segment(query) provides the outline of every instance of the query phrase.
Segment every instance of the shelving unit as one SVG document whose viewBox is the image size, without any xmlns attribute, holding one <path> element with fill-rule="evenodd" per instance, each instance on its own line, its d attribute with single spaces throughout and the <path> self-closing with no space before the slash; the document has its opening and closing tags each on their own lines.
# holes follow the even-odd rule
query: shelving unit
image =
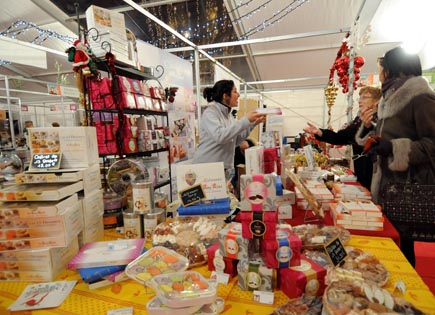
<svg viewBox="0 0 435 315">
<path fill-rule="evenodd" d="M 101 113 L 100 119 L 105 114 L 110 114 L 113 119 L 114 116 L 118 120 L 119 124 L 116 130 L 116 141 L 117 153 L 100 153 L 104 165 L 103 176 L 106 180 L 107 170 L 113 161 L 119 159 L 128 158 L 149 157 L 163 152 L 167 152 L 169 178 L 161 182 L 154 183 L 154 189 L 158 189 L 163 187 L 169 185 L 169 195 L 172 195 L 171 178 L 171 170 L 169 156 L 169 138 L 168 134 L 165 138 L 166 147 L 143 151 L 138 151 L 139 144 L 135 144 L 136 152 L 129 152 L 131 148 L 126 148 L 125 138 L 130 136 L 124 135 L 125 119 L 125 115 L 134 115 L 140 117 L 145 116 L 160 117 L 162 120 L 156 122 L 159 127 L 169 126 L 168 111 L 162 111 L 143 109 L 127 108 L 123 107 L 121 96 L 121 91 L 114 88 L 115 84 L 120 84 L 114 81 L 120 77 L 124 77 L 135 80 L 144 81 L 146 82 L 152 80 L 156 81 L 161 89 L 163 88 L 159 80 L 155 77 L 145 72 L 118 64 L 109 66 L 108 62 L 101 60 L 97 60 L 96 63 L 98 71 L 108 73 L 112 79 L 111 92 L 115 105 L 113 108 L 93 108 L 90 93 L 87 89 L 89 86 L 89 81 L 85 82 L 85 98 L 88 103 L 85 107 L 87 120 L 90 125 L 95 125 L 94 118 L 95 113 Z M 139 134 L 139 130 L 136 130 L 136 138 Z M 97 139 L 102 142 L 105 139 Z M 88 77 L 84 80 L 91 80 Z M 130 139 L 134 137 L 133 134 Z"/>
</svg>

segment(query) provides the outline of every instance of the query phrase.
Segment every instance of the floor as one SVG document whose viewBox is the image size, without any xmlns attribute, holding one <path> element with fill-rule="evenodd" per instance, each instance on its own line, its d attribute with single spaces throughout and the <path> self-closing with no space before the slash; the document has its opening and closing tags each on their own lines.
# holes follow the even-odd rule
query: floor
<svg viewBox="0 0 435 315">
<path fill-rule="evenodd" d="M 415 242 L 416 266 L 416 270 L 430 289 L 435 296 L 435 270 L 433 266 L 435 259 L 435 243 L 419 242 Z"/>
</svg>

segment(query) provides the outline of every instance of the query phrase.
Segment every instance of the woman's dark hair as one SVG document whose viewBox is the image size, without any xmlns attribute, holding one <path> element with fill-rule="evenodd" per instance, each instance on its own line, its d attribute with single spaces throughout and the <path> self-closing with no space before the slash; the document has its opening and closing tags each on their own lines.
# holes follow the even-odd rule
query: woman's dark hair
<svg viewBox="0 0 435 315">
<path fill-rule="evenodd" d="M 203 93 L 203 97 L 209 102 L 213 101 L 222 102 L 223 96 L 223 94 L 231 95 L 231 92 L 234 86 L 234 81 L 230 80 L 221 80 L 216 82 L 212 88 L 208 87 L 204 88 Z"/>
<path fill-rule="evenodd" d="M 416 54 L 412 54 L 407 52 L 401 47 L 397 47 L 392 49 L 385 53 L 384 57 L 380 59 L 380 64 L 384 69 L 389 79 L 390 78 L 397 78 L 411 75 L 418 76 L 422 75 L 422 68 L 419 56 Z"/>
</svg>

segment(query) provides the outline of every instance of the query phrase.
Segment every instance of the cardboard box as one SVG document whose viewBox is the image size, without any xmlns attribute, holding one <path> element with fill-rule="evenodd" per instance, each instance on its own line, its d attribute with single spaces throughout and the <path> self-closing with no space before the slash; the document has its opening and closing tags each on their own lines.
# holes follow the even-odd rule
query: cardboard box
<svg viewBox="0 0 435 315">
<path fill-rule="evenodd" d="M 78 192 L 83 189 L 83 183 L 82 181 L 71 184 L 38 184 L 18 185 L 14 185 L 0 191 L 0 201 L 56 201 L 61 200 Z"/>
<path fill-rule="evenodd" d="M 267 267 L 270 268 L 287 268 L 291 266 L 296 266 L 300 265 L 301 261 L 301 254 L 302 242 L 300 238 L 295 234 L 291 231 L 290 227 L 282 227 L 279 225 L 277 225 L 276 238 L 273 240 L 264 240 L 261 244 L 262 251 L 261 252 Z"/>
<path fill-rule="evenodd" d="M 218 232 L 219 245 L 219 249 L 222 256 L 227 257 L 233 259 L 243 260 L 248 260 L 249 254 L 249 240 L 242 237 L 242 224 L 237 222 L 230 223 Z"/>
<path fill-rule="evenodd" d="M 26 171 L 26 172 L 15 175 L 15 182 L 18 184 L 25 184 L 48 183 L 72 183 L 80 181 L 83 181 L 83 185 L 85 194 L 91 193 L 93 191 L 101 188 L 101 179 L 99 163 L 94 165 L 86 168 L 80 169 L 64 169 L 57 171 L 45 171 L 44 173 L 40 172 Z"/>
<path fill-rule="evenodd" d="M 62 153 L 61 165 L 61 169 L 76 168 L 85 168 L 99 163 L 98 146 L 95 127 L 52 127 L 42 128 L 29 128 L 29 142 L 31 154 L 42 153 Z"/>
<path fill-rule="evenodd" d="M 104 213 L 104 209 L 103 190 L 95 190 L 93 193 L 80 197 L 79 200 L 81 204 L 81 209 L 83 212 L 83 218 L 84 230 L 89 225 L 93 223 L 97 220 L 101 220 Z"/>
<path fill-rule="evenodd" d="M 240 178 L 240 209 L 243 211 L 276 211 L 276 175 L 272 174 L 255 174 L 251 175 L 242 175 Z"/>
<path fill-rule="evenodd" d="M 8 226 L 7 222 L 10 221 L 28 218 L 39 218 L 50 217 L 55 216 L 64 211 L 64 209 L 69 208 L 73 206 L 78 203 L 78 198 L 77 194 L 73 194 L 67 198 L 60 201 L 38 202 L 0 202 L 0 215 L 4 220 L 0 220 L 0 228 L 4 228 Z"/>
<path fill-rule="evenodd" d="M 254 290 L 267 291 L 272 292 L 277 286 L 277 270 L 275 269 L 267 268 L 263 260 L 260 256 L 256 255 L 252 259 L 239 261 L 237 268 L 238 270 L 238 285 L 241 290 L 245 290 L 254 291 Z"/>
<path fill-rule="evenodd" d="M 250 212 L 244 211 L 239 214 L 242 224 L 242 237 L 252 239 L 272 240 L 276 240 L 276 225 L 278 221 L 278 213 L 269 211 L 269 212 L 250 211 Z"/>
<path fill-rule="evenodd" d="M 82 232 L 80 232 L 78 236 L 79 244 L 80 248 L 81 247 L 86 243 L 104 241 L 104 227 L 103 218 L 101 217 L 100 219 L 86 225 Z"/>
<path fill-rule="evenodd" d="M 56 216 L 51 217 L 19 219 L 23 227 L 12 229 L 1 229 L 4 236 L 0 243 L 0 251 L 10 251 L 37 248 L 46 247 L 58 247 L 67 246 L 77 235 L 83 229 L 83 219 L 81 210 L 78 202 L 73 206 L 64 210 Z"/>
<path fill-rule="evenodd" d="M 246 175 L 259 174 L 263 174 L 264 172 L 264 148 L 261 146 L 254 146 L 245 150 L 245 171 Z"/>
<path fill-rule="evenodd" d="M 123 42 L 127 41 L 125 21 L 125 18 L 123 14 L 118 12 L 93 5 L 90 5 L 86 11 L 86 20 L 88 29 L 92 28 L 96 28 L 100 33 L 104 33 L 108 31 L 115 34 L 117 38 L 118 36 Z"/>
<path fill-rule="evenodd" d="M 11 252 L 4 252 L 0 253 L 0 259 L 7 257 L 8 260 L 0 260 L 0 266 L 6 266 L 12 269 L 4 270 L 0 267 L 0 281 L 15 281 L 38 282 L 50 282 L 55 280 L 62 271 L 66 270 L 67 265 L 71 258 L 76 255 L 79 249 L 77 238 L 74 238 L 68 245 L 68 246 L 56 248 L 49 248 Z"/>
<path fill-rule="evenodd" d="M 278 269 L 278 284 L 280 289 L 291 299 L 299 297 L 304 294 L 314 296 L 322 296 L 326 286 L 325 283 L 326 269 L 322 267 L 313 261 L 302 255 L 301 260 L 301 265 L 287 268 L 282 268 Z"/>
<path fill-rule="evenodd" d="M 208 269 L 211 271 L 215 271 L 228 274 L 231 277 L 235 277 L 237 274 L 237 268 L 238 260 L 222 256 L 219 249 L 219 243 L 215 243 L 207 248 L 208 264 Z"/>
</svg>

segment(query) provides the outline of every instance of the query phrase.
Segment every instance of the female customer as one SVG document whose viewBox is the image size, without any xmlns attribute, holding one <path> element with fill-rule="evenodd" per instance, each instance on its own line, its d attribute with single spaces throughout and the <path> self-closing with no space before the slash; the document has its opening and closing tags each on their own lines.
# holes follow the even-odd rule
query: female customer
<svg viewBox="0 0 435 315">
<path fill-rule="evenodd" d="M 237 90 L 236 86 L 232 80 L 219 80 L 212 88 L 208 87 L 204 89 L 203 96 L 207 101 L 212 103 L 204 112 L 201 117 L 199 135 L 199 144 L 194 155 L 193 163 L 198 163 L 223 162 L 226 170 L 232 170 L 234 167 L 234 161 L 235 147 L 239 145 L 249 134 L 254 129 L 257 124 L 265 122 L 265 114 L 258 113 L 254 110 L 247 113 L 246 116 L 239 120 L 235 120 L 231 113 L 232 108 L 238 107 L 238 99 L 240 95 Z"/>
<path fill-rule="evenodd" d="M 370 125 L 370 114 L 368 110 L 361 113 L 363 123 L 356 135 L 357 142 L 364 145 L 370 135 L 380 136 L 367 154 L 375 159 L 371 189 L 374 202 L 382 205 L 385 200 L 382 191 L 391 183 L 406 183 L 408 178 L 414 183 L 435 184 L 435 172 L 432 167 L 435 157 L 435 93 L 428 83 L 422 76 L 422 69 L 419 57 L 415 54 L 409 54 L 400 46 L 387 52 L 384 57 L 379 58 L 379 78 L 382 84 L 383 99 L 378 107 L 378 122 L 376 128 Z M 408 225 L 392 221 L 401 236 L 401 249 L 411 265 L 415 266 L 414 244 Z"/>
<path fill-rule="evenodd" d="M 309 123 L 303 130 L 307 133 L 314 135 L 317 140 L 336 145 L 342 145 L 351 144 L 352 146 L 353 155 L 357 157 L 354 161 L 354 169 L 358 182 L 368 189 L 370 189 L 372 174 L 372 162 L 370 158 L 365 156 L 361 156 L 362 150 L 364 148 L 355 142 L 355 135 L 361 124 L 361 119 L 358 114 L 351 123 L 344 128 L 336 132 L 328 129 L 321 129 Z M 371 117 L 370 126 L 372 121 L 375 122 L 377 118 L 376 113 L 379 102 L 382 96 L 380 88 L 369 86 L 360 88 L 358 101 L 359 107 L 359 114 L 363 111 L 367 113 L 366 115 Z"/>
</svg>

